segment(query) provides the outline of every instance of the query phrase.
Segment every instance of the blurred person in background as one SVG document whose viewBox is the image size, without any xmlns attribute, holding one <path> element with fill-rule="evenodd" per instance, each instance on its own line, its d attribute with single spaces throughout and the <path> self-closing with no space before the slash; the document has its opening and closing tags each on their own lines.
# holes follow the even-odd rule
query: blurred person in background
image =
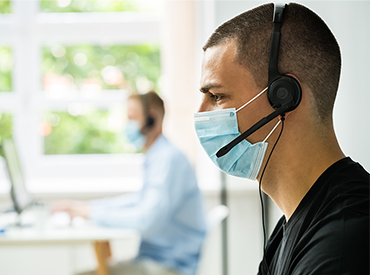
<svg viewBox="0 0 370 275">
<path fill-rule="evenodd" d="M 134 229 L 141 233 L 141 242 L 138 255 L 134 260 L 110 264 L 110 275 L 126 274 L 133 275 L 155 274 L 162 275 L 195 275 L 200 251 L 205 235 L 206 227 L 201 195 L 193 168 L 183 153 L 168 141 L 162 134 L 162 125 L 165 112 L 163 100 L 154 92 L 143 94 L 133 94 L 128 98 L 127 105 L 128 120 L 125 132 L 128 139 L 138 150 L 142 150 L 145 154 L 143 186 L 139 193 L 122 195 L 117 197 L 94 200 L 88 202 L 80 201 L 61 201 L 56 203 L 53 208 L 53 212 L 62 211 L 68 212 L 72 217 L 79 216 L 86 218 L 99 226 Z M 80 274 L 95 274 L 95 270 L 90 272 Z"/>
</svg>

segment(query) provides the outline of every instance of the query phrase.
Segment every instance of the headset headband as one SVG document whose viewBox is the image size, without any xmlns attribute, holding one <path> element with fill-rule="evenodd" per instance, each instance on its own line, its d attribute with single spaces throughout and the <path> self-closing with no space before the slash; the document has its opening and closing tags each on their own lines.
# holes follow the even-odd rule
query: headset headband
<svg viewBox="0 0 370 275">
<path fill-rule="evenodd" d="M 281 25 L 283 17 L 283 13 L 285 8 L 287 5 L 275 5 L 274 8 L 274 14 L 273 18 L 274 28 L 271 36 L 270 53 L 269 60 L 268 81 L 268 85 L 270 88 L 271 83 L 278 78 L 282 76 L 279 72 L 278 69 L 278 62 L 280 45 L 281 29 Z"/>
</svg>

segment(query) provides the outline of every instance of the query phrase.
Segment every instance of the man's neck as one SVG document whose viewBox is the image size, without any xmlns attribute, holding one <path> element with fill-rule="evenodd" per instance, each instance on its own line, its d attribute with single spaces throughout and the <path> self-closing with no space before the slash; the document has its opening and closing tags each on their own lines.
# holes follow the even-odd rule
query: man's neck
<svg viewBox="0 0 370 275">
<path fill-rule="evenodd" d="M 262 186 L 263 189 L 284 213 L 287 220 L 289 219 L 296 209 L 303 198 L 324 171 L 337 161 L 345 157 L 341 150 L 335 137 L 334 131 L 330 129 L 324 140 L 317 136 L 312 134 L 294 135 L 291 133 L 286 133 L 280 144 L 277 145 L 276 150 L 273 154 L 266 170 L 266 174 L 263 179 Z"/>
<path fill-rule="evenodd" d="M 153 132 L 147 135 L 146 142 L 144 148 L 144 152 L 147 152 L 149 149 L 157 139 L 162 133 L 161 131 L 155 131 L 157 132 Z"/>
</svg>

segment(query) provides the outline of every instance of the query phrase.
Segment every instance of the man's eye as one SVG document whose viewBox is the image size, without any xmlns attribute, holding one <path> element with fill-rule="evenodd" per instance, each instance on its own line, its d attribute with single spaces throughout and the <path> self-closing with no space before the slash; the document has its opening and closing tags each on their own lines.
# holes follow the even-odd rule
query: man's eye
<svg viewBox="0 0 370 275">
<path fill-rule="evenodd" d="M 214 100 L 216 102 L 222 99 L 222 96 L 213 94 L 210 95 L 210 96 L 212 100 Z"/>
</svg>

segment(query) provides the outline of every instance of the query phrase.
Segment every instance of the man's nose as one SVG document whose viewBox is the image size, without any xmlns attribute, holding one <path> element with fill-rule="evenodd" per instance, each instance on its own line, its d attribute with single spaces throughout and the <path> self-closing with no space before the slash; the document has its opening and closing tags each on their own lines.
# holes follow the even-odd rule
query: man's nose
<svg viewBox="0 0 370 275">
<path fill-rule="evenodd" d="M 209 107 L 205 99 L 205 97 L 203 94 L 202 99 L 202 100 L 198 110 L 198 112 L 204 112 L 209 111 Z"/>
</svg>

